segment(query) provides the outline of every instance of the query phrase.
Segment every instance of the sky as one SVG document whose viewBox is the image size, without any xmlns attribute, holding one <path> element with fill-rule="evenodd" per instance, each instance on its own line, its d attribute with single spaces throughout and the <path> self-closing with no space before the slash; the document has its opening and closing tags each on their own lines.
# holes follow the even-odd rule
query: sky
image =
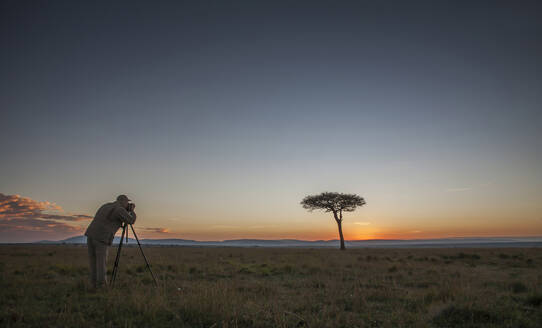
<svg viewBox="0 0 542 328">
<path fill-rule="evenodd" d="M 0 109 L 0 145 L 4 153 L 0 161 L 0 242 L 24 242 L 82 235 L 99 206 L 125 193 L 136 203 L 139 237 L 217 240 L 245 238 L 272 239 L 292 238 L 310 240 L 338 238 L 337 226 L 329 213 L 305 211 L 299 203 L 305 196 L 330 191 L 359 194 L 368 204 L 345 216 L 343 226 L 345 239 L 406 239 L 482 236 L 542 236 L 542 5 L 537 1 L 9 1 L 0 3 Z"/>
</svg>

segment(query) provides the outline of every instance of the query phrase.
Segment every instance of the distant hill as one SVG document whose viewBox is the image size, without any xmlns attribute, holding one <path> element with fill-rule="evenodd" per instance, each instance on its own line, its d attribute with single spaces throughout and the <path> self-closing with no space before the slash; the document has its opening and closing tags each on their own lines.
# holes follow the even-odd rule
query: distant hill
<svg viewBox="0 0 542 328">
<path fill-rule="evenodd" d="M 385 240 L 381 239 L 369 240 L 354 240 L 346 241 L 346 246 L 350 248 L 393 248 L 397 247 L 401 248 L 442 247 L 542 247 L 542 237 L 495 237 L 487 238 L 483 237 L 473 238 L 467 238 L 422 239 L 412 240 Z M 201 241 L 182 239 L 141 239 L 141 244 L 149 245 L 190 246 L 229 247 L 335 247 L 339 247 L 339 240 L 325 240 L 309 241 L 293 239 L 279 239 L 275 240 L 253 239 L 241 239 L 218 241 Z M 33 244 L 86 244 L 86 236 L 75 236 L 67 239 L 56 241 L 43 240 Z M 129 238 L 128 244 L 137 244 L 135 239 Z M 118 244 L 121 237 L 115 237 L 114 244 Z"/>
<path fill-rule="evenodd" d="M 87 238 L 84 234 L 80 236 L 76 236 L 65 239 L 64 240 L 54 241 L 45 240 L 36 242 L 36 244 L 86 244 L 87 242 Z M 135 239 L 129 238 L 128 239 L 128 243 L 137 243 Z M 119 243 L 120 241 L 120 237 L 115 237 L 113 243 Z"/>
</svg>

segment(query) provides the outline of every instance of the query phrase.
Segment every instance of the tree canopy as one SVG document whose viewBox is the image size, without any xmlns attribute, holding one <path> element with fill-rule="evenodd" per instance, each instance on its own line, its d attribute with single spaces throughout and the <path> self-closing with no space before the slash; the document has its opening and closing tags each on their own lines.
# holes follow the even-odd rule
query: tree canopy
<svg viewBox="0 0 542 328">
<path fill-rule="evenodd" d="M 362 206 L 366 204 L 365 200 L 361 197 L 355 194 L 349 194 L 333 192 L 324 192 L 318 195 L 313 195 L 307 196 L 301 201 L 301 205 L 307 210 L 312 211 L 316 209 L 334 213 L 341 212 L 353 212 L 358 206 Z"/>
</svg>

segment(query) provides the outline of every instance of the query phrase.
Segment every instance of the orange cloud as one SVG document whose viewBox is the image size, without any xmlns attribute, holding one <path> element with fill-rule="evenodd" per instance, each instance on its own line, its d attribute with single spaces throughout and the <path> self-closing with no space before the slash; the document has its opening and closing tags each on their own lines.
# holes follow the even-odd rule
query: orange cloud
<svg viewBox="0 0 542 328">
<path fill-rule="evenodd" d="M 81 214 L 65 214 L 59 205 L 46 201 L 36 201 L 32 199 L 18 195 L 6 195 L 0 192 L 0 231 L 2 240 L 7 240 L 16 235 L 27 233 L 26 235 L 36 235 L 37 232 L 48 235 L 61 236 L 76 233 L 80 233 L 83 228 L 71 225 L 69 222 L 81 221 L 92 219 L 92 216 Z M 58 212 L 56 213 L 45 213 L 47 212 Z"/>
<path fill-rule="evenodd" d="M 8 218 L 0 220 L 0 232 L 17 231 L 31 231 L 52 232 L 57 233 L 61 232 L 66 233 L 71 233 L 81 231 L 81 228 L 76 226 L 72 226 L 65 223 L 51 220 L 47 220 L 31 218 Z"/>
<path fill-rule="evenodd" d="M 23 197 L 19 195 L 5 195 L 0 192 L 0 219 L 8 217 L 23 217 L 34 216 L 38 215 L 44 211 L 51 210 L 62 211 L 62 208 L 54 203 L 49 202 L 45 201 L 43 202 L 33 200 L 29 198 Z"/>
<path fill-rule="evenodd" d="M 142 227 L 138 227 L 138 230 L 142 230 L 146 232 L 159 233 L 169 233 L 170 231 L 166 228 L 152 228 Z"/>
</svg>

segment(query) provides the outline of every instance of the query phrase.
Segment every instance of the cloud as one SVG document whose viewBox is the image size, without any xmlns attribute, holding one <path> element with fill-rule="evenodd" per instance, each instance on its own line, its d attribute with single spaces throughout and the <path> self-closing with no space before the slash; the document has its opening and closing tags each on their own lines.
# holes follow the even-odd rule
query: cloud
<svg viewBox="0 0 542 328">
<path fill-rule="evenodd" d="M 79 226 L 70 225 L 70 222 L 75 222 L 89 220 L 93 217 L 83 214 L 70 214 L 64 213 L 63 208 L 56 204 L 46 201 L 38 201 L 18 195 L 6 195 L 0 192 L 0 233 L 9 237 L 8 233 L 19 232 L 40 232 L 48 234 L 63 235 L 67 234 L 80 233 L 83 229 Z"/>
<path fill-rule="evenodd" d="M 44 219 L 60 220 L 69 221 L 81 221 L 90 220 L 94 218 L 92 216 L 79 214 L 75 215 L 63 215 L 45 214 L 41 214 L 40 217 Z"/>
<path fill-rule="evenodd" d="M 5 195 L 2 193 L 0 193 L 0 218 L 12 217 L 35 217 L 40 215 L 44 211 L 49 210 L 53 210 L 62 211 L 62 208 L 54 203 L 48 202 L 42 202 L 33 200 L 29 198 L 23 197 L 19 195 Z"/>
<path fill-rule="evenodd" d="M 359 225 L 366 226 L 371 224 L 371 222 L 367 222 L 364 221 L 360 222 L 353 222 L 354 224 Z"/>
<path fill-rule="evenodd" d="M 52 220 L 47 220 L 31 218 L 8 218 L 0 220 L 0 232 L 17 231 L 33 231 L 50 232 L 59 233 L 57 232 L 70 233 L 77 232 L 81 231 L 81 228 L 77 226 L 72 226 L 65 223 Z"/>
<path fill-rule="evenodd" d="M 165 233 L 170 233 L 169 229 L 165 228 L 146 227 L 145 227 L 140 227 L 136 228 L 139 230 L 143 230 L 145 232 L 160 233 L 162 233 L 167 234 Z"/>
</svg>

